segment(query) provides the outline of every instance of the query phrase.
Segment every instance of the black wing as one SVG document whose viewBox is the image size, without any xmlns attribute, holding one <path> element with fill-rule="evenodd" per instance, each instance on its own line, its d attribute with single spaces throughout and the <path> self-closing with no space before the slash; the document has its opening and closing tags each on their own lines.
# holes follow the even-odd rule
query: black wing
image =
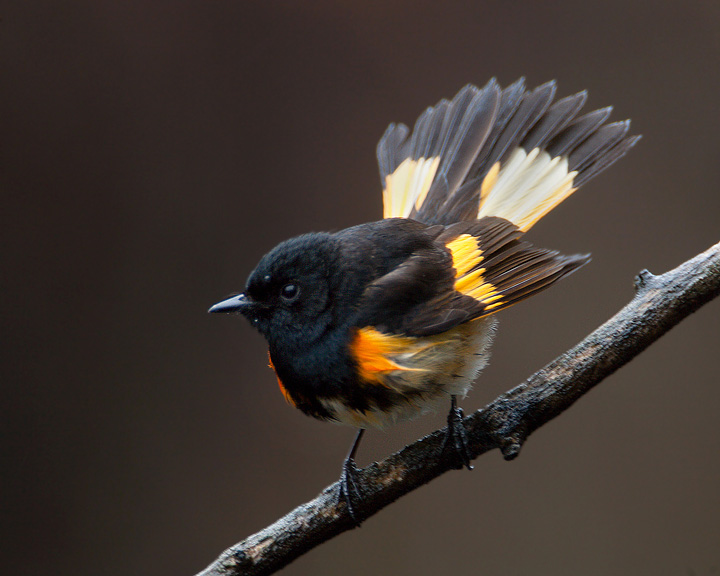
<svg viewBox="0 0 720 576">
<path fill-rule="evenodd" d="M 357 326 L 373 326 L 384 332 L 417 336 L 426 336 L 443 332 L 462 323 L 498 312 L 544 289 L 589 261 L 588 255 L 563 256 L 557 252 L 536 247 L 522 239 L 523 233 L 512 223 L 498 217 L 487 217 L 475 222 L 460 223 L 447 227 L 437 238 L 433 246 L 416 252 L 394 269 L 366 287 L 359 309 L 363 311 Z"/>
</svg>

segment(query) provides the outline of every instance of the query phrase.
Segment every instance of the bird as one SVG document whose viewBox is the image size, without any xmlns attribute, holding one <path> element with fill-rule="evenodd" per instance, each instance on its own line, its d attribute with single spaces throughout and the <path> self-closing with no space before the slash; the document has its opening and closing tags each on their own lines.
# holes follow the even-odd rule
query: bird
<svg viewBox="0 0 720 576">
<path fill-rule="evenodd" d="M 289 404 L 316 419 L 350 425 L 358 430 L 342 468 L 338 495 L 354 522 L 359 523 L 356 453 L 365 429 L 386 427 L 437 409 L 438 404 L 450 403 L 443 451 L 452 453 L 457 468 L 471 468 L 467 436 L 457 398 L 465 396 L 488 361 L 498 312 L 545 289 L 589 262 L 589 254 L 566 255 L 533 245 L 524 236 L 545 215 L 631 149 L 641 136 L 629 134 L 630 120 L 607 123 L 612 106 L 580 114 L 587 99 L 587 90 L 556 100 L 555 80 L 527 90 L 523 77 L 503 89 L 494 77 L 482 89 L 469 83 L 450 100 L 444 99 L 421 114 L 411 130 L 405 124 L 390 124 L 376 147 L 382 187 L 383 219 L 334 232 L 308 233 L 286 240 L 264 255 L 248 278 L 244 290 L 210 307 L 209 313 L 241 313 L 267 340 L 270 367 L 274 370 L 281 393 Z"/>
</svg>

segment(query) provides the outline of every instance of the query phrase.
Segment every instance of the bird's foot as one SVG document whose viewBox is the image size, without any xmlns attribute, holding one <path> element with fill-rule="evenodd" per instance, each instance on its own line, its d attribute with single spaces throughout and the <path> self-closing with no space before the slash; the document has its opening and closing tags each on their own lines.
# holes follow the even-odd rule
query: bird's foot
<svg viewBox="0 0 720 576">
<path fill-rule="evenodd" d="M 453 452 L 458 463 L 457 468 L 460 469 L 464 467 L 471 471 L 472 469 L 468 437 L 463 421 L 463 412 L 461 408 L 457 407 L 455 398 L 453 395 L 451 408 L 447 418 L 448 425 L 445 439 L 441 448 L 442 452 L 449 451 Z"/>
<path fill-rule="evenodd" d="M 358 488 L 357 476 L 359 471 L 353 458 L 347 457 L 343 464 L 343 468 L 339 482 L 340 484 L 338 495 L 338 503 L 345 503 L 346 509 L 354 524 L 359 527 L 361 523 L 361 520 L 356 507 L 358 503 L 362 500 L 361 494 Z"/>
</svg>

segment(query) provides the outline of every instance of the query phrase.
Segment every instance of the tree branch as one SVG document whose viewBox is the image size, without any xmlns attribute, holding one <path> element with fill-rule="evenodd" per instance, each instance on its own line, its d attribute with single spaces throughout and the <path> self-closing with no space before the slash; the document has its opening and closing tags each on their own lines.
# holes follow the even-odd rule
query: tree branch
<svg viewBox="0 0 720 576">
<path fill-rule="evenodd" d="M 720 294 L 720 242 L 703 253 L 658 277 L 644 270 L 637 276 L 635 284 L 636 294 L 630 303 L 576 346 L 533 375 L 528 380 L 465 419 L 472 458 L 498 447 L 509 461 L 517 456 L 525 440 L 532 432 L 564 411 L 602 380 L 628 362 L 683 319 Z M 270 574 L 327 540 L 355 526 L 343 505 L 337 502 L 338 482 L 328 487 L 315 499 L 298 507 L 270 526 L 228 549 L 212 564 L 197 576 L 225 576 Z M 363 497 L 356 510 L 363 517 L 369 517 L 402 496 L 455 467 L 452 457 L 440 453 L 445 429 L 441 429 L 407 446 L 399 452 L 362 470 L 359 476 L 359 487 Z"/>
</svg>

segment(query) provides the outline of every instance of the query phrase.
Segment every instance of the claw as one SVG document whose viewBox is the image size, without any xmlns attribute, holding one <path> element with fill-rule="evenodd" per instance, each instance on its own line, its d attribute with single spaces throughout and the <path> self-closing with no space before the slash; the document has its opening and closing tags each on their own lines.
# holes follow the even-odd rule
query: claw
<svg viewBox="0 0 720 576">
<path fill-rule="evenodd" d="M 355 439 L 350 451 L 343 464 L 343 468 L 340 479 L 340 485 L 338 493 L 338 503 L 344 502 L 348 513 L 355 525 L 359 527 L 361 523 L 360 517 L 356 511 L 355 503 L 362 501 L 361 493 L 358 488 L 357 477 L 359 470 L 356 465 L 354 458 L 361 439 L 364 433 L 364 429 L 359 429 L 358 433 Z"/>
<path fill-rule="evenodd" d="M 463 422 L 463 410 L 457 406 L 456 398 L 453 394 L 451 408 L 448 415 L 447 422 L 448 423 L 446 436 L 442 446 L 441 451 L 452 450 L 459 462 L 458 469 L 464 467 L 470 470 L 474 469 L 471 463 L 468 437 Z"/>
<path fill-rule="evenodd" d="M 338 503 L 344 502 L 349 515 L 356 526 L 360 526 L 361 521 L 356 511 L 355 503 L 361 501 L 361 495 L 358 487 L 356 478 L 359 471 L 353 458 L 347 458 L 343 465 L 343 470 L 340 479 L 340 485 L 338 493 Z"/>
</svg>

